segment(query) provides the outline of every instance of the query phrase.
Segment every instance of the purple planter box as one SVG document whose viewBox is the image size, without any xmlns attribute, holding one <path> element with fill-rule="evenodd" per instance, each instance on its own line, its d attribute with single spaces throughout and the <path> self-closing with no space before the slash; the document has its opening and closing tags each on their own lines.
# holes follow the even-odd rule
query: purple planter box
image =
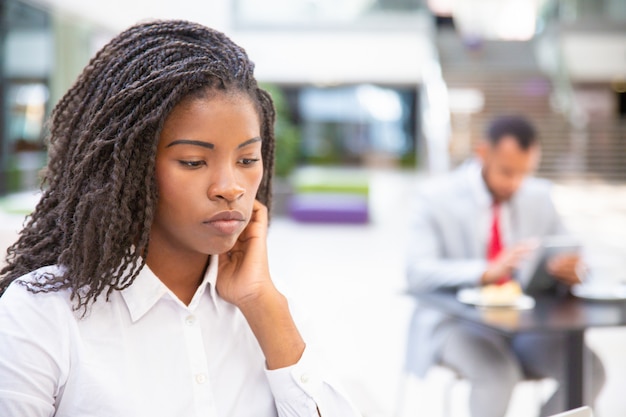
<svg viewBox="0 0 626 417">
<path fill-rule="evenodd" d="M 369 221 L 368 201 L 366 196 L 360 195 L 338 194 L 328 194 L 306 193 L 293 195 L 290 199 L 288 206 L 289 215 L 295 220 L 303 222 L 332 223 L 344 223 L 363 224 Z"/>
</svg>

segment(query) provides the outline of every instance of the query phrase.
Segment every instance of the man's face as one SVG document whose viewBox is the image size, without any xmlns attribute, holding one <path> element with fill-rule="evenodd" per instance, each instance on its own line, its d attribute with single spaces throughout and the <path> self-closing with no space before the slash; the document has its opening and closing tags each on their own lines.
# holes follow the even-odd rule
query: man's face
<svg viewBox="0 0 626 417">
<path fill-rule="evenodd" d="M 534 145 L 524 151 L 512 136 L 505 136 L 498 144 L 494 146 L 486 142 L 480 145 L 478 151 L 478 155 L 483 164 L 483 177 L 488 188 L 496 201 L 503 202 L 511 199 L 522 183 L 524 179 L 528 176 L 537 168 L 540 157 L 540 150 L 538 145 Z"/>
</svg>

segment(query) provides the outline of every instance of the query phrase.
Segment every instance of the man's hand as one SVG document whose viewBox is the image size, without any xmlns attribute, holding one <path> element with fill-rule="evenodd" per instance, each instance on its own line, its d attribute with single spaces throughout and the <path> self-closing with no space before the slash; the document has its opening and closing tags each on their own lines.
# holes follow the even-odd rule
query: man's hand
<svg viewBox="0 0 626 417">
<path fill-rule="evenodd" d="M 535 245 L 531 243 L 521 243 L 501 252 L 494 261 L 490 262 L 486 270 L 481 277 L 481 284 L 485 285 L 494 283 L 512 274 L 518 267 L 520 263 L 535 247 Z"/>
<path fill-rule="evenodd" d="M 547 268 L 548 272 L 561 282 L 571 286 L 582 282 L 582 278 L 578 272 L 581 261 L 579 254 L 559 254 L 561 255 L 556 255 L 549 260 L 547 264 Z"/>
</svg>

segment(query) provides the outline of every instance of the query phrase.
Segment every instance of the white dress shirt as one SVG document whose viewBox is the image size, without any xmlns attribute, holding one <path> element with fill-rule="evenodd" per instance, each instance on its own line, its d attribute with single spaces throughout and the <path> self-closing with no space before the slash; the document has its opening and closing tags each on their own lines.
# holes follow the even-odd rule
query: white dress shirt
<svg viewBox="0 0 626 417">
<path fill-rule="evenodd" d="M 484 258 L 487 259 L 487 251 L 493 218 L 493 197 L 486 184 L 482 172 L 482 166 L 475 161 L 471 161 L 466 165 L 467 173 L 467 177 L 470 187 L 475 199 L 476 209 L 476 220 L 479 232 L 477 237 L 480 247 L 485 249 L 485 253 Z M 500 236 L 504 249 L 514 244 L 511 227 L 511 215 L 512 213 L 510 199 L 500 203 L 500 209 L 499 224 Z"/>
<path fill-rule="evenodd" d="M 12 283 L 0 300 L 0 416 L 5 417 L 135 417 L 184 416 L 223 417 L 318 416 L 317 408 L 323 417 L 350 417 L 359 415 L 344 396 L 321 375 L 308 346 L 299 362 L 287 368 L 267 370 L 262 352 L 244 317 L 236 307 L 220 298 L 216 292 L 217 259 L 214 255 L 202 283 L 187 307 L 146 266 L 131 286 L 124 291 L 114 291 L 107 303 L 102 294 L 83 318 L 82 310 L 75 312 L 67 291 L 33 294 L 17 282 Z M 59 269 L 51 265 L 21 278 L 30 281 L 45 272 L 55 272 Z"/>
</svg>

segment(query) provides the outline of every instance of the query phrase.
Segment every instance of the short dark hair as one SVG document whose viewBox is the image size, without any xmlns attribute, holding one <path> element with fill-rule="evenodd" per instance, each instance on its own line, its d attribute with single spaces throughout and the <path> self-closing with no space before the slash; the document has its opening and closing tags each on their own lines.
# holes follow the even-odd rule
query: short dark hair
<svg viewBox="0 0 626 417">
<path fill-rule="evenodd" d="M 515 139 L 522 150 L 527 150 L 534 145 L 538 144 L 538 140 L 536 130 L 532 123 L 526 117 L 519 115 L 504 115 L 495 117 L 490 123 L 488 127 L 486 137 L 490 144 L 494 146 L 498 144 L 504 137 L 509 136 Z"/>
</svg>

